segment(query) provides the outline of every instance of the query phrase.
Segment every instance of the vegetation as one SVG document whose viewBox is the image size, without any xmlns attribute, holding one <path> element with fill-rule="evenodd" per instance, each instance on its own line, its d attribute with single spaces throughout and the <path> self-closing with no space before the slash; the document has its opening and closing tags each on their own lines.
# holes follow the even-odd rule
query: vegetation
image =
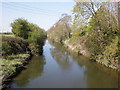
<svg viewBox="0 0 120 90">
<path fill-rule="evenodd" d="M 29 48 L 30 48 L 32 54 L 42 54 L 43 50 L 44 40 L 45 42 L 46 36 L 47 36 L 45 31 L 37 26 L 37 25 L 34 24 L 30 24 L 31 33 L 30 31 L 29 34 L 28 40 L 29 44 Z"/>
<path fill-rule="evenodd" d="M 0 38 L 1 39 L 0 42 L 1 45 L 0 46 L 1 47 L 0 52 L 2 60 L 0 60 L 0 78 L 1 78 L 4 79 L 2 78 L 8 79 L 5 77 L 8 77 L 17 73 L 18 72 L 17 70 L 24 66 L 27 62 L 28 57 L 30 57 L 30 54 L 39 55 L 41 55 L 43 51 L 43 48 L 44 42 L 46 38 L 46 32 L 42 29 L 37 26 L 37 25 L 30 23 L 26 20 L 19 18 L 21 19 L 17 19 L 11 24 L 12 28 L 12 32 L 14 33 L 1 33 Z M 3 80 L 2 83 L 4 82 Z"/>
<path fill-rule="evenodd" d="M 2 56 L 6 56 L 14 54 L 27 53 L 31 53 L 35 55 L 41 55 L 43 51 L 43 48 L 44 42 L 46 38 L 46 32 L 42 29 L 36 25 L 28 22 L 29 21 L 19 18 L 21 19 L 17 19 L 10 25 L 12 26 L 12 30 L 13 34 L 9 33 L 4 33 L 6 34 L 2 35 L 2 39 L 1 44 L 2 42 L 2 48 L 1 52 Z"/>
<path fill-rule="evenodd" d="M 119 28 L 118 19 L 118 10 L 117 3 L 97 2 L 99 3 L 89 2 L 76 2 L 76 4 L 73 9 L 73 17 L 74 15 L 73 22 L 71 16 L 66 14 L 62 14 L 61 18 L 51 27 L 47 33 L 43 29 L 36 25 L 27 21 L 27 20 L 21 18 L 17 19 L 12 23 L 11 22 L 12 29 L 12 33 L 4 33 L 4 35 L 0 34 L 2 41 L 0 41 L 0 44 L 2 44 L 0 53 L 1 53 L 2 60 L 0 60 L 0 76 L 3 75 L 10 75 L 14 73 L 18 67 L 22 66 L 25 62 L 25 60 L 29 55 L 30 53 L 34 55 L 41 55 L 43 52 L 43 48 L 44 42 L 47 37 L 47 34 L 49 39 L 55 42 L 61 43 L 63 44 L 73 51 L 83 55 L 87 56 L 92 60 L 103 64 L 114 69 L 118 69 L 118 61 L 120 52 L 119 47 L 120 42 L 119 39 L 120 32 Z M 63 57 L 65 56 L 56 55 L 55 59 L 59 57 Z M 53 55 L 54 53 L 56 54 L 57 49 L 56 51 L 52 51 Z M 59 60 L 58 61 L 58 63 L 62 63 Z"/>
<path fill-rule="evenodd" d="M 73 9 L 72 11 L 73 11 L 74 18 L 72 23 L 70 26 L 70 37 L 66 39 L 62 40 L 64 44 L 70 48 L 72 50 L 76 52 L 78 52 L 84 55 L 88 56 L 93 60 L 101 63 L 109 67 L 111 67 L 115 69 L 118 69 L 118 58 L 119 52 L 118 48 L 119 42 L 119 34 L 118 15 L 118 10 L 117 3 L 103 2 L 93 3 L 95 2 L 76 2 L 76 4 Z M 50 30 L 48 35 L 51 35 L 48 37 L 53 39 L 52 40 L 56 39 L 59 37 L 60 40 L 61 36 L 60 38 L 61 31 L 59 30 L 54 26 L 55 27 L 51 28 L 53 30 Z M 63 37 L 61 38 L 65 38 L 66 37 L 65 34 L 62 33 Z M 58 22 L 56 25 L 61 27 Z M 64 27 L 63 27 L 62 31 L 66 28 Z M 61 20 L 62 19 L 58 20 L 61 21 Z M 60 41 L 59 39 L 58 41 Z M 53 37 L 55 38 L 52 38 Z"/>
<path fill-rule="evenodd" d="M 31 31 L 29 27 L 29 24 L 27 20 L 21 19 L 16 19 L 12 24 L 11 22 L 12 30 L 13 34 L 19 37 L 21 37 L 25 39 L 28 39 L 29 32 Z"/>
<path fill-rule="evenodd" d="M 14 54 L 25 53 L 27 50 L 28 52 L 28 43 L 24 40 L 21 38 L 17 37 L 3 36 L 2 37 L 2 43 L 1 41 L 2 45 L 2 52 L 1 50 L 2 56 L 5 56 Z"/>
<path fill-rule="evenodd" d="M 112 44 L 112 40 L 118 37 L 117 34 L 118 36 L 118 28 L 117 24 L 118 25 L 116 20 L 115 19 L 113 15 L 111 15 L 111 14 L 105 7 L 101 7 L 96 13 L 96 16 L 93 18 L 92 18 L 90 26 L 91 26 L 91 29 L 89 33 L 90 34 L 88 40 L 87 39 L 86 44 L 89 48 L 90 46 L 90 51 L 95 55 L 97 55 L 104 51 L 106 46 L 108 46 L 111 42 Z"/>
<path fill-rule="evenodd" d="M 17 19 L 11 24 L 12 28 L 12 32 L 14 33 L 1 33 L 0 38 L 1 39 L 0 42 L 1 45 L 0 46 L 1 47 L 0 52 L 2 60 L 0 60 L 0 78 L 4 78 L 6 79 L 10 76 L 15 74 L 19 71 L 17 70 L 22 68 L 20 67 L 24 68 L 23 67 L 27 62 L 28 57 L 30 57 L 30 54 L 39 55 L 41 55 L 43 51 L 43 48 L 44 42 L 46 38 L 46 32 L 42 29 L 36 25 L 28 22 L 29 21 L 19 18 L 21 19 Z M 2 84 L 4 81 L 3 79 Z"/>
<path fill-rule="evenodd" d="M 3 75 L 9 75 L 13 74 L 16 70 L 16 69 L 18 66 L 22 66 L 25 61 L 25 57 L 26 58 L 30 55 L 28 54 L 19 54 L 15 55 L 10 55 L 6 57 L 1 60 L 0 61 L 0 66 L 3 66 L 1 67 L 0 68 L 0 72 L 1 70 L 0 76 Z"/>
<path fill-rule="evenodd" d="M 48 31 L 48 37 L 52 40 L 59 43 L 63 43 L 65 40 L 70 38 L 72 36 L 70 34 L 71 30 L 70 26 L 71 22 L 71 16 L 70 16 L 66 14 L 62 14 L 62 16 L 59 21 L 54 24 L 53 27 L 51 27 Z"/>
<path fill-rule="evenodd" d="M 75 14 L 75 19 L 73 23 L 73 29 L 73 33 L 72 38 L 79 37 L 80 40 L 79 41 L 80 44 L 84 44 L 85 48 L 87 48 L 87 49 L 91 55 L 91 59 L 95 59 L 94 60 L 102 63 L 113 68 L 117 68 L 118 70 L 118 35 L 119 31 L 118 26 L 117 12 L 118 12 L 116 3 L 94 3 L 90 2 L 92 3 L 76 3 L 75 7 L 74 7 L 73 11 Z M 79 20 L 81 20 L 81 18 L 78 18 L 79 15 L 82 15 L 84 19 L 87 23 L 83 23 Z M 76 25 L 80 26 L 76 29 L 74 26 L 78 26 Z M 111 46 L 112 44 L 114 47 L 114 48 Z M 75 28 L 75 32 L 74 29 L 74 27 Z M 74 33 L 76 32 L 77 34 Z M 88 20 L 89 18 L 89 22 Z M 96 9 L 97 8 L 99 9 Z"/>
</svg>

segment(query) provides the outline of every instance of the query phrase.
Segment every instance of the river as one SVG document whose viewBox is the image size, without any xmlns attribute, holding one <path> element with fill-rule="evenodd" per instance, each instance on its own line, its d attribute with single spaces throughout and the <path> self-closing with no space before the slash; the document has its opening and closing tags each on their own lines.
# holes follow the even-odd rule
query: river
<svg viewBox="0 0 120 90">
<path fill-rule="evenodd" d="M 118 73 L 115 71 L 107 68 L 101 65 L 94 62 L 92 62 L 87 58 L 83 56 L 78 56 L 70 53 L 64 48 L 60 45 L 52 43 L 47 40 L 44 46 L 44 51 L 42 56 L 33 56 L 33 57 L 27 66 L 27 69 L 23 70 L 19 75 L 14 78 L 10 85 L 12 89 L 13 88 L 117 88 L 118 86 Z"/>
</svg>

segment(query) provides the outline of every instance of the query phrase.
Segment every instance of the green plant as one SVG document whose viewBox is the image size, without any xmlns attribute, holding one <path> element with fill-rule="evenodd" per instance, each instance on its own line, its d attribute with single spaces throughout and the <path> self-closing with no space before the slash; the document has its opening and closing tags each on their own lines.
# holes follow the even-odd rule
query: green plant
<svg viewBox="0 0 120 90">
<path fill-rule="evenodd" d="M 2 37 L 2 55 L 4 56 L 13 54 L 24 53 L 28 50 L 27 45 L 28 47 L 28 43 L 24 40 L 21 38 L 17 37 L 3 36 Z"/>
<path fill-rule="evenodd" d="M 28 21 L 21 18 L 18 19 L 17 19 L 12 23 L 11 23 L 13 35 L 14 34 L 17 36 L 21 37 L 25 39 L 28 39 L 28 35 L 30 30 Z"/>
</svg>

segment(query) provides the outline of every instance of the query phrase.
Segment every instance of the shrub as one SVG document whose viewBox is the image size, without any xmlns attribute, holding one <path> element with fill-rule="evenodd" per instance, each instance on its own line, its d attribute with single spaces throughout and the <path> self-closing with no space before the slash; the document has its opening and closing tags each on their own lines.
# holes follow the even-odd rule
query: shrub
<svg viewBox="0 0 120 90">
<path fill-rule="evenodd" d="M 35 55 L 42 55 L 43 51 L 43 47 L 41 45 L 33 44 L 35 43 L 30 43 L 29 46 L 28 46 L 31 51 L 32 54 Z"/>
<path fill-rule="evenodd" d="M 2 36 L 2 55 L 4 56 L 14 54 L 23 53 L 27 51 L 28 50 L 30 50 L 27 48 L 28 44 L 25 40 L 24 40 L 18 37 L 12 37 L 6 36 Z"/>
</svg>

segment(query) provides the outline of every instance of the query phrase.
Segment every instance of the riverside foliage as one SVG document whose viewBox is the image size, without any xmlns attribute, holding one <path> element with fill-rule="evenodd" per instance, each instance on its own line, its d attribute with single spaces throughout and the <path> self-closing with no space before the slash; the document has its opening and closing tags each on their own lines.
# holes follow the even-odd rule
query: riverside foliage
<svg viewBox="0 0 120 90">
<path fill-rule="evenodd" d="M 116 69 L 118 69 L 118 58 L 119 48 L 118 50 L 119 41 L 118 37 L 119 37 L 118 13 L 118 9 L 117 4 L 119 3 L 94 3 L 92 2 L 88 3 L 76 2 L 76 4 L 74 7 L 73 12 L 75 16 L 73 24 L 73 28 L 72 30 L 73 32 L 72 39 L 76 38 L 74 37 L 79 37 L 79 43 L 84 45 L 85 49 L 86 47 L 87 49 L 91 55 L 91 59 L 96 61 L 102 63 L 107 66 Z M 88 23 L 83 23 L 81 20 L 81 19 L 85 19 L 83 20 L 87 22 Z M 82 36 L 80 34 L 84 32 L 85 32 Z M 75 31 L 78 34 L 74 34 Z M 89 4 L 89 8 L 88 6 Z M 76 27 L 77 26 L 79 27 Z"/>
<path fill-rule="evenodd" d="M 70 32 L 71 37 L 66 39 L 62 40 L 63 44 L 65 44 L 72 50 L 79 53 L 87 56 L 91 59 L 98 62 L 102 63 L 107 66 L 116 69 L 118 69 L 118 56 L 120 52 L 118 47 L 119 45 L 119 36 L 120 32 L 118 22 L 118 3 L 103 2 L 99 1 L 101 2 L 76 2 L 76 4 L 73 8 L 73 20 L 71 26 L 70 24 L 70 29 L 67 29 L 68 32 Z M 61 34 L 59 33 L 63 31 L 67 28 L 63 28 L 59 30 L 54 30 L 55 27 L 50 29 L 53 29 L 49 31 L 49 35 L 52 35 L 48 38 L 55 37 L 53 38 L 58 38 L 60 39 L 62 37 L 57 37 Z M 60 26 L 59 23 L 58 25 Z M 64 36 L 63 38 L 65 38 Z M 112 47 L 113 46 L 115 47 Z"/>
<path fill-rule="evenodd" d="M 36 55 L 40 55 L 42 54 L 44 42 L 46 38 L 46 32 L 42 29 L 36 25 L 28 22 L 27 20 L 19 18 L 20 19 L 16 19 L 11 25 L 12 27 L 12 31 L 14 35 L 14 37 L 6 36 L 3 35 L 2 38 L 2 54 L 5 55 L 17 54 L 22 53 L 26 53 L 28 52 Z"/>
</svg>

